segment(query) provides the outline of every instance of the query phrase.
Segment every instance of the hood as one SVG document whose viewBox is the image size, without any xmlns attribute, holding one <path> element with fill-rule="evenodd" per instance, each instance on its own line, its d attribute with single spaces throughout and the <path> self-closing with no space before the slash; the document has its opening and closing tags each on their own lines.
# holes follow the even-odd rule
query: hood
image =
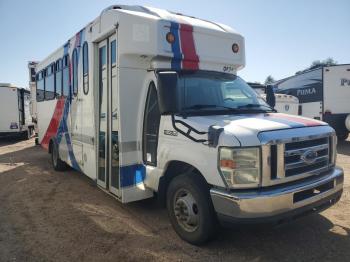
<svg viewBox="0 0 350 262">
<path fill-rule="evenodd" d="M 224 128 L 224 132 L 220 135 L 219 145 L 224 145 L 231 146 L 232 142 L 228 143 L 229 140 L 233 141 L 231 136 L 234 136 L 239 142 L 241 146 L 254 146 L 260 144 L 258 137 L 259 132 L 285 129 L 309 127 L 327 125 L 326 123 L 316 120 L 297 116 L 278 113 L 263 113 L 259 114 L 224 115 L 189 117 L 184 121 L 199 131 L 207 131 L 210 125 L 215 125 Z"/>
</svg>

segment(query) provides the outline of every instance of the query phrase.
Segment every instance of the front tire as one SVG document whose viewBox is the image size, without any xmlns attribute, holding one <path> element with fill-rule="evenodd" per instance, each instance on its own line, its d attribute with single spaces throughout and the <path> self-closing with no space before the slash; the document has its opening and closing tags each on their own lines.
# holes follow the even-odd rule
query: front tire
<svg viewBox="0 0 350 262">
<path fill-rule="evenodd" d="M 59 171 L 63 171 L 67 170 L 68 167 L 66 163 L 60 159 L 58 147 L 58 145 L 54 142 L 53 141 L 51 155 L 51 159 L 54 170 Z"/>
<path fill-rule="evenodd" d="M 167 192 L 167 208 L 170 221 L 174 229 L 182 239 L 192 244 L 197 245 L 203 244 L 213 237 L 217 228 L 217 224 L 215 212 L 210 197 L 208 184 L 195 173 L 189 173 L 176 176 L 170 183 Z"/>
</svg>

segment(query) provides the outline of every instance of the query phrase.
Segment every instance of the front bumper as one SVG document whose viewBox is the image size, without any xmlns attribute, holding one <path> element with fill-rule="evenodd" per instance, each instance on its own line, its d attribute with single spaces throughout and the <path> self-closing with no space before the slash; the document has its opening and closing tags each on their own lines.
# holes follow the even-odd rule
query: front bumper
<svg viewBox="0 0 350 262">
<path fill-rule="evenodd" d="M 270 222 L 293 218 L 312 211 L 321 211 L 337 202 L 341 196 L 343 188 L 344 174 L 341 168 L 336 167 L 321 176 L 300 181 L 293 183 L 255 190 L 236 191 L 232 192 L 212 188 L 210 191 L 212 201 L 219 218 L 222 222 L 248 222 L 259 223 Z"/>
</svg>

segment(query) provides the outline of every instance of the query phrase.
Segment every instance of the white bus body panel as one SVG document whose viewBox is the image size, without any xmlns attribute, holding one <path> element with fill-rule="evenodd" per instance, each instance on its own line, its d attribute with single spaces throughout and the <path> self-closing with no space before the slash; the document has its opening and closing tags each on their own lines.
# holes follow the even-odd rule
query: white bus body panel
<svg viewBox="0 0 350 262">
<path fill-rule="evenodd" d="M 208 70 L 235 74 L 237 70 L 243 68 L 245 63 L 244 44 L 244 38 L 229 27 L 198 19 L 175 14 L 164 10 L 136 7 L 129 7 L 122 9 L 108 8 L 97 18 L 80 31 L 64 45 L 36 66 L 36 72 L 39 72 L 68 53 L 71 59 L 74 48 L 78 49 L 78 95 L 68 98 L 61 98 L 37 103 L 37 108 L 39 135 L 39 143 L 48 150 L 51 138 L 58 139 L 60 157 L 71 166 L 95 180 L 97 184 L 115 195 L 123 202 L 128 202 L 151 197 L 157 189 L 153 187 L 155 183 L 154 174 L 162 175 L 162 168 L 154 168 L 143 164 L 142 147 L 142 136 L 145 102 L 150 82 L 157 82 L 153 70 L 162 69 L 176 70 L 187 69 L 195 69 Z M 119 148 L 119 178 L 120 187 L 119 191 L 111 190 L 106 183 L 100 183 L 98 175 L 99 169 L 99 88 L 100 84 L 99 75 L 99 48 L 106 44 L 109 48 L 114 34 L 117 42 L 117 63 L 116 90 L 118 106 L 117 111 L 119 118 L 118 142 Z M 89 62 L 89 91 L 86 96 L 83 92 L 82 55 L 82 46 L 85 40 L 88 44 Z M 169 31 L 173 33 L 178 41 L 178 45 L 171 45 L 166 40 L 166 35 Z M 239 45 L 239 53 L 233 53 L 231 47 L 235 43 Z M 111 85 L 111 69 L 108 68 L 108 75 L 107 86 Z M 221 185 L 220 178 L 215 178 L 215 183 Z M 160 152 L 167 152 L 161 148 L 160 141 Z M 159 153 L 160 159 L 163 153 Z M 212 172 L 217 170 L 207 170 Z"/>
</svg>

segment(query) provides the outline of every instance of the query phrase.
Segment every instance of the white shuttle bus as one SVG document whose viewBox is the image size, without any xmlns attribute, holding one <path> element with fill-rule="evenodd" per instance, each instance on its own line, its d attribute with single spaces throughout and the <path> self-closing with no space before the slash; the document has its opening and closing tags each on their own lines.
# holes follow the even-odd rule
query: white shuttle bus
<svg viewBox="0 0 350 262">
<path fill-rule="evenodd" d="M 18 136 L 24 139 L 29 139 L 34 131 L 34 126 L 30 112 L 30 102 L 31 96 L 29 90 L 23 88 L 17 87 L 9 83 L 0 83 L 0 103 L 1 107 L 0 112 L 0 137 L 13 137 Z"/>
<path fill-rule="evenodd" d="M 94 180 L 99 187 L 124 203 L 150 198 L 156 196 L 167 207 L 171 224 L 182 239 L 194 244 L 203 243 L 215 234 L 217 223 L 283 221 L 314 210 L 319 211 L 330 206 L 339 200 L 343 186 L 343 170 L 335 166 L 336 154 L 336 137 L 333 129 L 325 123 L 316 120 L 276 113 L 236 74 L 245 64 L 244 38 L 228 26 L 159 9 L 137 6 L 114 5 L 106 9 L 95 19 L 48 57 L 37 65 L 36 88 L 39 143 L 51 154 L 54 170 L 64 170 L 68 165 Z"/>
<path fill-rule="evenodd" d="M 311 70 L 277 81 L 275 85 L 277 93 L 289 94 L 298 97 L 300 104 L 300 115 L 328 122 L 327 123 L 335 129 L 339 140 L 345 140 L 349 137 L 350 129 L 350 64 L 341 64 L 343 65 L 326 66 Z"/>
</svg>

